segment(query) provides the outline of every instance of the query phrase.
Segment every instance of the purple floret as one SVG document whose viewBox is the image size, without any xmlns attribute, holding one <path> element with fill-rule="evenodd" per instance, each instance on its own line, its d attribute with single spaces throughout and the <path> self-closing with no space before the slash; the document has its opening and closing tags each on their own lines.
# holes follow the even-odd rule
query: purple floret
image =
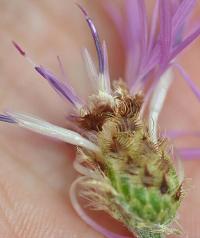
<svg viewBox="0 0 200 238">
<path fill-rule="evenodd" d="M 87 22 L 92 34 L 96 48 L 98 57 L 99 65 L 99 71 L 102 75 L 104 73 L 105 67 L 103 52 L 101 43 L 99 35 L 95 26 L 93 22 L 85 10 L 81 5 L 77 4 L 77 5 L 83 13 L 85 16 Z"/>
<path fill-rule="evenodd" d="M 0 114 L 0 121 L 10 123 L 17 123 L 11 116 L 3 114 Z"/>
<path fill-rule="evenodd" d="M 153 77 L 156 80 L 165 72 L 175 58 L 189 45 L 200 35 L 200 27 L 197 27 L 193 32 L 188 35 L 185 34 L 186 25 L 197 0 L 181 0 L 183 1 L 175 0 L 176 1 L 168 0 L 156 0 L 153 12 L 151 24 L 146 24 L 148 23 L 146 6 L 145 5 L 144 0 L 127 0 L 125 3 L 125 18 L 122 17 L 114 5 L 110 4 L 108 10 L 116 24 L 117 28 L 120 32 L 127 54 L 127 67 L 126 78 L 133 90 L 139 85 L 144 88 L 147 81 Z"/>
<path fill-rule="evenodd" d="M 56 76 L 55 76 L 50 72 L 46 69 L 41 66 L 36 66 L 35 69 L 38 73 L 46 79 L 47 79 L 50 84 L 57 92 L 63 96 L 68 100 L 75 106 L 80 105 L 82 105 L 82 103 L 79 97 L 74 93 L 72 88 L 65 83 L 61 82 L 63 81 L 58 80 Z"/>
</svg>

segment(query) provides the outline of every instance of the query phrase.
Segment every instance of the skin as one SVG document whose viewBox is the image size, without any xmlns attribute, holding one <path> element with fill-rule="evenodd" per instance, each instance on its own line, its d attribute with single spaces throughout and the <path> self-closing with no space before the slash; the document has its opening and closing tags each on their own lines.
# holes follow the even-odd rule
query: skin
<svg viewBox="0 0 200 238">
<path fill-rule="evenodd" d="M 96 57 L 91 36 L 81 13 L 74 5 L 74 1 L 70 0 L 57 2 L 44 0 L 39 2 L 20 0 L 12 1 L 0 0 L 1 18 L 0 26 L 1 36 L 0 53 L 0 111 L 6 110 L 24 112 L 36 115 L 60 126 L 67 127 L 67 123 L 65 117 L 71 110 L 70 104 L 62 100 L 48 85 L 16 51 L 9 42 L 14 39 L 27 49 L 33 59 L 38 63 L 51 68 L 53 72 L 58 72 L 56 56 L 61 56 L 69 77 L 68 81 L 82 98 L 86 97 L 91 91 L 80 53 L 84 45 L 92 52 L 93 57 Z M 72 162 L 75 155 L 75 148 L 69 145 L 64 144 L 13 126 L 1 123 L 0 129 L 0 237 L 7 238 L 94 238 L 101 238 L 102 236 L 94 231 L 82 221 L 74 211 L 70 203 L 68 194 L 70 185 L 78 175 L 73 169 Z M 160 119 L 160 127 L 166 129 L 172 129 L 199 130 L 199 120 L 200 107 L 199 103 L 181 78 L 176 74 L 176 79 L 170 91 Z M 183 161 L 185 172 L 185 176 L 193 180 L 186 187 L 188 193 L 180 210 L 181 220 L 185 233 L 182 237 L 199 238 L 198 215 L 200 211 L 200 205 L 199 198 L 200 194 L 199 183 L 200 175 L 199 170 L 200 160 Z M 123 60 L 123 49 L 113 25 L 97 1 L 84 1 L 84 5 L 97 25 L 102 39 L 106 39 L 108 45 L 111 71 L 111 76 L 115 79 L 123 74 L 124 67 Z M 200 87 L 198 76 L 200 72 L 199 67 L 199 52 L 200 44 L 198 40 L 190 49 L 182 55 L 181 60 L 182 64 L 196 84 Z M 173 142 L 178 146 L 199 146 L 199 140 L 190 139 Z M 123 234 L 128 234 L 123 228 L 110 221 L 104 225 Z"/>
</svg>

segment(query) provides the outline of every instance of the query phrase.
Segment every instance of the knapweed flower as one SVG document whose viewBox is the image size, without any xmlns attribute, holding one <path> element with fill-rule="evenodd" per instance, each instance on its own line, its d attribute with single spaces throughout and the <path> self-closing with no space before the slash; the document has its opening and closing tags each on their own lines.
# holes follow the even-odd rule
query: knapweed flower
<svg viewBox="0 0 200 238">
<path fill-rule="evenodd" d="M 74 106 L 74 113 L 67 118 L 77 127 L 77 132 L 56 126 L 37 118 L 19 113 L 7 113 L 0 115 L 0 120 L 8 123 L 12 123 L 44 135 L 50 136 L 77 146 L 77 156 L 73 166 L 81 175 L 71 186 L 70 195 L 73 207 L 84 221 L 109 238 L 122 237 L 105 229 L 93 221 L 82 209 L 77 198 L 79 194 L 85 198 L 93 209 L 105 211 L 117 220 L 121 221 L 137 238 L 162 238 L 171 233 L 179 233 L 180 229 L 173 226 L 177 221 L 177 211 L 183 198 L 183 179 L 179 177 L 173 162 L 173 153 L 168 141 L 158 130 L 157 122 L 169 87 L 172 81 L 172 68 L 175 67 L 181 74 L 197 97 L 200 98 L 200 93 L 183 69 L 175 60 L 176 56 L 181 52 L 199 36 L 200 28 L 195 29 L 192 33 L 185 35 L 185 29 L 188 18 L 195 4 L 194 0 L 162 0 L 156 1 L 152 17 L 152 24 L 148 24 L 146 7 L 143 0 L 127 0 L 125 4 L 127 12 L 127 18 L 126 29 L 122 28 L 124 25 L 123 20 L 112 6 L 108 6 L 127 47 L 127 66 L 126 81 L 119 80 L 115 81 L 110 81 L 106 43 L 101 42 L 94 23 L 83 8 L 78 5 L 84 15 L 93 37 L 97 52 L 99 65 L 97 70 L 89 53 L 85 48 L 84 55 L 85 61 L 94 90 L 93 94 L 89 96 L 87 102 L 83 101 L 72 88 L 44 67 L 34 63 L 20 46 L 14 42 L 12 42 L 20 54 L 30 61 L 36 71 L 62 96 Z M 60 62 L 61 70 L 65 78 L 62 62 Z M 147 108 L 149 112 L 147 117 L 145 112 Z"/>
</svg>

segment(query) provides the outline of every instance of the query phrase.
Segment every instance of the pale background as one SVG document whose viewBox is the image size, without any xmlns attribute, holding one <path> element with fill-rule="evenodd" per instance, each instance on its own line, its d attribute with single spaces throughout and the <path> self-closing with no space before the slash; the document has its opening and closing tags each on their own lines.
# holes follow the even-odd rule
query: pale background
<svg viewBox="0 0 200 238">
<path fill-rule="evenodd" d="M 90 90 L 88 81 L 81 56 L 81 49 L 85 46 L 91 50 L 93 56 L 96 57 L 91 36 L 82 15 L 72 0 L 0 0 L 0 111 L 9 110 L 31 113 L 62 126 L 66 126 L 65 117 L 70 108 L 68 103 L 63 102 L 49 86 L 16 51 L 11 44 L 11 40 L 15 40 L 25 48 L 34 61 L 50 68 L 54 71 L 59 72 L 55 56 L 60 55 L 63 61 L 69 77 L 69 81 L 82 97 L 86 97 Z M 74 151 L 72 147 L 9 125 L 0 124 L 0 238 L 94 238 L 102 237 L 82 222 L 73 210 L 69 202 L 68 193 L 70 185 L 77 175 L 72 166 L 72 160 L 74 156 Z M 199 116 L 200 112 L 200 104 L 186 86 L 183 80 L 177 77 L 170 92 L 166 106 L 161 117 L 160 128 L 170 128 L 200 130 Z M 188 187 L 188 193 L 181 209 L 181 223 L 184 228 L 186 235 L 180 237 L 198 238 L 200 234 L 199 220 L 200 208 L 200 160 L 184 162 L 186 177 L 193 179 Z M 100 1 L 86 0 L 88 1 L 79 1 L 88 11 L 98 27 L 102 39 L 105 39 L 108 45 L 112 79 L 123 75 L 124 66 L 123 62 L 123 48 L 118 39 L 117 33 L 109 18 L 100 6 Z M 187 71 L 200 88 L 200 40 L 199 40 L 182 55 L 181 60 Z M 199 139 L 189 140 L 177 142 L 178 145 L 191 146 L 200 146 Z M 196 18 L 200 19 L 200 0 L 196 12 Z M 115 231 L 117 226 L 107 222 L 106 226 L 110 226 Z M 123 5 L 123 1 L 112 1 L 118 3 Z"/>
</svg>

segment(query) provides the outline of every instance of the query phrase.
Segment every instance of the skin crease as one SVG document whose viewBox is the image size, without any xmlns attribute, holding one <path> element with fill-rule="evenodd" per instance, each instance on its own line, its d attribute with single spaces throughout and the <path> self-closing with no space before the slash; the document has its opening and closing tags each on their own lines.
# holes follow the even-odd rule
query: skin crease
<svg viewBox="0 0 200 238">
<path fill-rule="evenodd" d="M 0 111 L 9 110 L 29 113 L 38 116 L 63 127 L 68 127 L 65 117 L 71 110 L 69 103 L 64 102 L 49 86 L 16 51 L 9 42 L 14 39 L 25 48 L 36 62 L 50 68 L 55 72 L 58 72 L 56 56 L 61 56 L 69 77 L 68 81 L 84 99 L 91 91 L 80 53 L 85 45 L 92 53 L 93 57 L 96 57 L 90 33 L 81 13 L 75 6 L 73 0 L 50 0 L 34 1 L 18 0 L 14 1 L 0 0 L 0 10 L 1 16 L 0 29 L 1 33 L 0 56 Z M 70 185 L 77 175 L 72 166 L 72 162 L 76 152 L 73 147 L 24 130 L 11 125 L 1 123 L 0 129 L 0 237 L 5 238 L 101 238 L 102 236 L 94 231 L 82 221 L 73 210 L 69 200 L 68 195 Z M 160 118 L 160 128 L 169 129 L 179 129 L 198 130 L 200 127 L 199 123 L 200 107 L 199 103 L 180 77 L 176 74 L 176 78 Z M 183 162 L 186 177 L 192 179 L 187 189 L 188 193 L 180 210 L 181 223 L 184 228 L 185 234 L 180 237 L 199 238 L 200 230 L 198 224 L 198 215 L 200 211 L 200 203 L 199 199 L 200 193 L 199 178 L 200 160 Z M 115 79 L 123 74 L 123 49 L 113 25 L 97 1 L 88 1 L 82 3 L 95 21 L 102 39 L 107 41 L 109 52 L 111 77 Z M 200 41 L 198 40 L 181 57 L 181 62 L 195 83 L 200 87 L 198 76 L 200 72 L 199 63 Z M 192 139 L 175 142 L 176 146 L 200 146 L 199 140 Z M 106 226 L 125 234 L 129 234 L 115 223 L 110 222 Z M 198 0 L 196 14 L 200 13 Z"/>
</svg>

